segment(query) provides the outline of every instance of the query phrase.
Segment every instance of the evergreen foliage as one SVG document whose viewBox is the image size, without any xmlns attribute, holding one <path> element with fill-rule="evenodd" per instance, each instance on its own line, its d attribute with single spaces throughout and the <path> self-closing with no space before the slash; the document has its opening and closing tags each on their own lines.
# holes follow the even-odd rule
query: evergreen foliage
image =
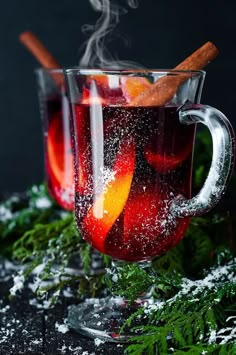
<svg viewBox="0 0 236 355">
<path fill-rule="evenodd" d="M 128 299 L 130 303 L 155 284 L 152 294 L 155 300 L 154 305 L 141 308 L 128 319 L 120 331 L 128 327 L 142 334 L 134 337 L 125 350 L 127 355 L 212 354 L 236 354 L 236 275 L 235 218 L 232 212 L 215 211 L 203 217 L 192 219 L 186 235 L 177 246 L 165 254 L 154 259 L 152 265 L 155 272 L 151 273 L 135 264 L 119 265 L 114 276 L 110 258 L 93 251 L 89 245 L 82 239 L 75 225 L 73 214 L 60 210 L 48 196 L 44 185 L 35 186 L 22 196 L 14 195 L 0 204 L 0 253 L 22 265 L 19 275 L 24 280 L 33 279 L 33 290 L 38 297 L 42 298 L 50 296 L 51 304 L 56 302 L 61 292 L 69 287 L 77 292 L 77 297 L 94 297 L 112 292 Z M 199 132 L 200 144 L 196 147 L 198 159 L 194 177 L 194 186 L 196 190 L 200 188 L 205 178 L 209 155 L 203 147 L 212 144 L 205 132 Z M 230 192 L 235 193 L 234 180 Z M 145 317 L 145 322 L 140 326 L 141 317 Z M 108 270 L 108 278 L 104 270 L 104 265 Z"/>
</svg>

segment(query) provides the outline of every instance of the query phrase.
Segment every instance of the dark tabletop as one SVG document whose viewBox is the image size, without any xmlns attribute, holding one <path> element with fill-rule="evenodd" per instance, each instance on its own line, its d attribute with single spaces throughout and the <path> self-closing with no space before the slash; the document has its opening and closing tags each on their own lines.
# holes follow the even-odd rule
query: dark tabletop
<svg viewBox="0 0 236 355">
<path fill-rule="evenodd" d="M 66 331 L 66 333 L 61 332 L 64 321 L 67 316 L 67 306 L 74 301 L 70 298 L 62 297 L 57 305 L 51 309 L 41 309 L 31 304 L 36 302 L 33 294 L 27 287 L 10 301 L 8 297 L 12 281 L 10 277 L 13 272 L 10 268 L 5 271 L 1 262 L 0 267 L 0 355 L 20 354 L 49 355 L 65 354 L 80 355 L 115 354 L 119 355 L 124 353 L 124 346 L 110 343 L 103 343 L 97 346 L 94 340 L 86 338 L 71 330 Z"/>
</svg>

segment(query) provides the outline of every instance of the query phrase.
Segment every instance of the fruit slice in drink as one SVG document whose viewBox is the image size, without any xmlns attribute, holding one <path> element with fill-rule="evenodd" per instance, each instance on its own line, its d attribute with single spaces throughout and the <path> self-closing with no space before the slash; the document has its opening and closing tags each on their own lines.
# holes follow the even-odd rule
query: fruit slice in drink
<svg viewBox="0 0 236 355">
<path fill-rule="evenodd" d="M 48 158 L 51 171 L 54 178 L 60 184 L 63 189 L 73 185 L 73 157 L 70 138 L 64 138 L 63 133 L 63 125 L 61 115 L 61 113 L 57 113 L 50 122 L 48 131 L 47 148 Z"/>
<path fill-rule="evenodd" d="M 83 92 L 83 94 L 81 100 L 81 104 L 90 105 L 96 105 L 96 104 L 100 105 L 104 105 L 106 102 L 104 98 L 102 97 L 96 92 L 96 94 L 91 94 L 91 91 L 89 89 L 85 88 Z"/>
<path fill-rule="evenodd" d="M 166 107 L 161 107 L 157 110 L 159 115 L 155 114 L 149 124 L 149 129 L 147 137 L 143 147 L 145 159 L 158 173 L 164 174 L 181 166 L 192 153 L 193 137 L 193 127 L 183 125 L 179 122 L 178 113 L 178 108 L 175 106 L 170 106 Z M 165 136 L 165 141 L 163 141 L 160 137 Z"/>
<path fill-rule="evenodd" d="M 127 101 L 128 104 L 140 94 L 152 85 L 146 78 L 138 77 L 125 77 L 125 76 L 121 78 L 122 88 L 123 94 Z"/>
<path fill-rule="evenodd" d="M 112 178 L 106 184 L 106 181 L 102 191 L 88 211 L 83 221 L 82 226 L 83 231 L 88 235 L 88 239 L 91 241 L 92 245 L 100 251 L 104 253 L 104 245 L 106 237 L 119 216 L 122 212 L 128 198 L 135 168 L 135 162 L 136 146 L 134 138 L 128 137 L 121 142 L 111 173 Z"/>
<path fill-rule="evenodd" d="M 73 161 L 74 161 L 72 151 L 70 133 L 63 130 L 63 124 L 62 119 L 61 112 L 57 112 L 59 113 L 54 114 L 50 119 L 48 130 L 48 136 L 46 141 L 47 147 L 47 171 L 51 193 L 53 197 L 61 207 L 69 210 L 73 210 L 74 203 L 73 178 L 73 170 L 74 172 Z"/>
<path fill-rule="evenodd" d="M 188 158 L 191 152 L 191 146 L 187 147 L 184 148 L 187 148 L 182 150 L 177 151 L 173 154 L 167 155 L 169 154 L 160 154 L 150 147 L 151 146 L 146 145 L 144 148 L 145 157 L 148 163 L 160 173 L 166 173 L 177 168 L 179 166 Z"/>
</svg>

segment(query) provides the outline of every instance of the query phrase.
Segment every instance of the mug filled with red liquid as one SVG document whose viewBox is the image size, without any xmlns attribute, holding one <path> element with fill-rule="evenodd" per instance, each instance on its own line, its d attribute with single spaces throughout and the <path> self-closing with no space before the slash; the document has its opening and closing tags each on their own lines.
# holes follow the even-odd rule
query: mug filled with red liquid
<svg viewBox="0 0 236 355">
<path fill-rule="evenodd" d="M 110 255 L 114 260 L 143 263 L 150 262 L 155 256 L 160 255 L 174 247 L 182 238 L 188 227 L 190 217 L 200 215 L 214 207 L 221 197 L 231 174 L 234 157 L 234 135 L 230 123 L 222 113 L 212 107 L 199 104 L 205 75 L 204 71 L 156 70 L 93 70 L 67 69 L 66 74 L 72 113 L 72 124 L 75 165 L 75 215 L 77 226 L 84 239 L 100 252 Z M 109 339 L 117 338 L 118 318 L 122 326 L 121 307 L 120 302 L 114 300 L 97 300 L 96 305 L 86 304 L 70 308 L 69 317 L 71 326 L 87 335 Z M 195 197 L 191 197 L 191 183 L 195 132 L 197 123 L 201 123 L 208 127 L 212 136 L 213 152 L 212 162 L 208 176 L 202 189 Z M 92 319 L 92 313 L 100 313 L 99 326 Z M 111 308 L 115 312 L 111 316 Z"/>
<path fill-rule="evenodd" d="M 73 164 L 73 158 L 70 125 L 70 117 L 68 99 L 65 93 L 65 88 L 63 75 L 63 71 L 60 69 L 45 69 L 41 68 L 36 70 L 36 75 L 38 87 L 40 106 L 40 110 L 42 122 L 44 143 L 44 150 L 45 166 L 46 180 L 48 191 L 51 197 L 57 202 L 59 206 L 67 210 L 73 210 L 74 206 L 74 187 Z"/>
<path fill-rule="evenodd" d="M 209 107 L 199 105 L 201 87 L 205 76 L 204 72 L 158 71 L 134 71 L 98 71 L 73 69 L 66 71 L 71 98 L 75 148 L 76 179 L 75 184 L 75 214 L 78 227 L 84 237 L 90 244 L 101 252 L 109 255 L 116 259 L 130 261 L 141 261 L 150 259 L 168 250 L 180 241 L 188 226 L 190 216 L 201 214 L 213 206 L 219 199 L 225 185 L 224 181 L 228 175 L 233 157 L 231 145 L 231 127 L 223 115 Z M 213 161 L 209 176 L 201 192 L 191 200 L 191 178 L 195 130 L 197 122 L 201 122 L 208 126 L 213 136 Z M 155 102 L 146 104 L 147 98 L 141 93 L 151 91 L 156 82 L 160 80 L 170 81 L 183 76 L 187 76 L 169 102 L 158 106 Z M 223 138 L 227 134 L 228 139 Z"/>
</svg>

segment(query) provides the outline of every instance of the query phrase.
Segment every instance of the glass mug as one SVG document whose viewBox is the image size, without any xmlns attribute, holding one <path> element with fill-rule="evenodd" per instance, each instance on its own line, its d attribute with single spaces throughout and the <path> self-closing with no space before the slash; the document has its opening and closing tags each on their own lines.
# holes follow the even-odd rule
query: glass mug
<svg viewBox="0 0 236 355">
<path fill-rule="evenodd" d="M 232 128 L 226 117 L 216 109 L 199 103 L 205 75 L 204 71 L 146 70 L 127 71 L 67 69 L 65 73 L 67 81 L 72 114 L 72 124 L 75 164 L 75 216 L 78 227 L 84 239 L 100 252 L 110 255 L 115 260 L 130 262 L 137 262 L 142 266 L 156 256 L 164 253 L 174 247 L 182 238 L 188 226 L 190 217 L 203 214 L 215 206 L 221 198 L 232 171 L 234 156 L 234 136 Z M 69 321 L 72 327 L 85 334 L 116 341 L 122 339 L 118 330 L 124 319 L 122 315 L 127 304 L 125 299 L 121 306 L 120 299 L 111 298 L 69 307 Z M 191 198 L 191 187 L 192 165 L 196 123 L 202 123 L 208 127 L 212 136 L 213 146 L 213 156 L 209 174 L 202 189 L 195 197 Z M 167 91 L 165 87 L 175 89 L 166 103 L 156 104 L 156 98 L 152 98 L 152 87 L 158 80 L 161 98 Z M 98 327 L 98 318 L 92 318 L 95 313 L 100 315 Z M 148 98 L 147 105 L 144 98 Z"/>
<path fill-rule="evenodd" d="M 65 87 L 62 69 L 46 69 L 40 68 L 35 71 L 37 80 L 43 131 L 44 143 L 44 150 L 45 168 L 47 189 L 51 197 L 64 209 L 73 211 L 74 206 L 74 187 L 73 164 L 74 166 L 71 141 L 70 120 L 69 105 L 67 96 L 65 94 Z"/>
</svg>

